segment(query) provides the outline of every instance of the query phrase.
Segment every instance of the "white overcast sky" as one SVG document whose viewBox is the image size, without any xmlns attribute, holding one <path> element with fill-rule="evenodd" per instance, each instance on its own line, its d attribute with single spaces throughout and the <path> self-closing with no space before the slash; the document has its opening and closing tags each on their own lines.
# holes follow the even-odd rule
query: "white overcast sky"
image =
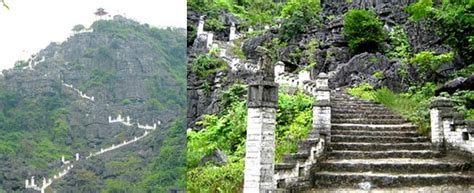
<svg viewBox="0 0 474 193">
<path fill-rule="evenodd" d="M 165 26 L 186 27 L 186 0 L 4 0 L 11 9 L 8 10 L 0 6 L 0 71 L 9 68 L 13 67 L 15 61 L 22 59 L 26 59 L 32 54 L 36 53 L 47 46 L 52 41 L 59 42 L 64 41 L 67 37 L 71 35 L 71 30 L 74 25 L 79 24 L 89 27 L 97 17 L 93 14 L 97 8 L 102 7 L 112 15 L 120 14 L 137 21 L 141 23 L 147 23 L 153 26 Z"/>
</svg>

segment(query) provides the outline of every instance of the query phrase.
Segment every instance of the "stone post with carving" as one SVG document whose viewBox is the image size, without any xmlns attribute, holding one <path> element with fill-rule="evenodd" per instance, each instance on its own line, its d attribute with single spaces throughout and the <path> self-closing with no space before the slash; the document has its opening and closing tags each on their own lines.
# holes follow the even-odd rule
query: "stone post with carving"
<svg viewBox="0 0 474 193">
<path fill-rule="evenodd" d="M 313 121 L 312 130 L 309 135 L 309 139 L 315 139 L 321 137 L 325 137 L 325 142 L 330 143 L 331 118 L 330 94 L 330 90 L 328 86 L 328 77 L 325 73 L 321 73 L 317 76 L 316 83 L 316 98 L 315 102 L 313 106 Z"/>
<path fill-rule="evenodd" d="M 274 69 L 268 63 L 269 61 L 265 54 L 260 61 L 260 68 L 255 75 L 256 79 L 249 84 L 248 91 L 248 110 L 247 125 L 246 152 L 245 160 L 244 183 L 244 193 L 265 193 L 275 189 L 276 185 L 273 179 L 274 173 L 275 145 L 275 138 L 276 116 L 278 97 L 278 87 L 274 80 Z"/>
<path fill-rule="evenodd" d="M 448 98 L 442 97 L 437 97 L 431 102 L 430 107 L 430 115 L 431 137 L 431 141 L 434 147 L 438 150 L 442 150 L 444 146 L 444 140 L 443 123 L 442 118 L 443 114 L 445 114 L 452 111 L 453 105 L 453 103 Z"/>
</svg>

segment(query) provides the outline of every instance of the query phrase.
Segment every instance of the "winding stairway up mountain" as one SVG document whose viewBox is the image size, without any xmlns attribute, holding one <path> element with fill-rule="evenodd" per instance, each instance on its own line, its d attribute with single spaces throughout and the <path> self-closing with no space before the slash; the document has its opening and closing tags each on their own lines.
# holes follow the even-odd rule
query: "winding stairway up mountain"
<svg viewBox="0 0 474 193">
<path fill-rule="evenodd" d="M 357 99 L 338 91 L 331 93 L 332 113 L 331 141 L 328 153 L 328 159 L 320 163 L 318 171 L 314 175 L 314 185 L 321 188 L 336 187 L 359 188 L 367 189 L 373 188 L 445 185 L 474 185 L 474 175 L 472 167 L 469 162 L 455 156 L 447 155 L 433 149 L 428 138 L 417 134 L 416 128 L 400 116 L 390 111 L 381 105 Z"/>
</svg>

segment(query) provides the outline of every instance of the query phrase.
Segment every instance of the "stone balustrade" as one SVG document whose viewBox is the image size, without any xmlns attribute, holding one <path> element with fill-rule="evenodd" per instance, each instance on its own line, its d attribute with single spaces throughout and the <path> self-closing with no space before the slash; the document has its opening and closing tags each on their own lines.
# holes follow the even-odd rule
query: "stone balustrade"
<svg viewBox="0 0 474 193">
<path fill-rule="evenodd" d="M 84 93 L 78 89 L 76 88 L 72 85 L 64 83 L 64 81 L 62 81 L 63 86 L 68 87 L 66 88 L 70 88 L 72 89 L 80 95 L 80 97 L 88 100 L 94 101 L 94 97 L 92 96 L 88 96 Z"/>
<path fill-rule="evenodd" d="M 136 123 L 132 123 L 130 116 L 126 116 L 126 118 L 123 118 L 122 115 L 119 114 L 116 118 L 112 118 L 110 115 L 108 118 L 108 122 L 111 123 L 119 123 L 130 127 L 136 125 L 138 128 L 148 130 L 155 130 L 157 127 L 157 125 L 161 125 L 161 121 L 156 122 L 158 123 L 153 123 L 153 125 L 149 125 L 147 124 L 143 125 L 138 122 Z"/>
<path fill-rule="evenodd" d="M 91 157 L 100 155 L 105 153 L 119 148 L 130 144 L 136 142 L 145 137 L 150 133 L 147 131 L 145 131 L 144 134 L 138 137 L 134 137 L 134 138 L 128 141 L 123 141 L 122 143 L 118 144 L 117 145 L 113 144 L 109 147 L 104 149 L 102 147 L 100 151 L 90 154 L 89 157 L 85 158 L 87 159 Z"/>
<path fill-rule="evenodd" d="M 300 85 L 294 82 L 302 82 L 302 87 L 304 92 L 317 97 L 313 106 L 313 127 L 309 134 L 309 138 L 298 143 L 298 153 L 286 154 L 282 156 L 282 163 L 275 165 L 275 173 L 274 178 L 277 188 L 283 188 L 290 192 L 299 192 L 311 186 L 311 181 L 310 176 L 314 166 L 318 163 L 321 156 L 325 149 L 327 143 L 330 142 L 331 113 L 330 100 L 330 91 L 328 87 L 328 77 L 326 74 L 322 73 L 318 76 L 316 81 L 307 80 L 310 75 L 289 75 L 286 73 L 280 73 L 280 82 L 283 84 L 290 82 L 292 86 L 298 87 Z M 289 79 L 291 76 L 291 82 Z"/>
<path fill-rule="evenodd" d="M 117 117 L 118 118 L 113 119 L 110 115 L 108 118 L 108 122 L 111 123 L 120 123 L 126 126 L 132 126 L 133 124 L 131 122 L 131 118 L 128 116 L 127 115 L 125 119 L 122 117 L 123 116 L 119 114 Z"/>
<path fill-rule="evenodd" d="M 452 101 L 448 98 L 442 97 L 436 97 L 430 105 L 431 138 L 432 144 L 439 150 L 444 151 L 450 149 L 454 149 L 459 150 L 464 153 L 471 157 L 474 157 L 474 120 L 464 120 L 463 115 L 454 111 L 453 105 Z"/>
<path fill-rule="evenodd" d="M 320 138 L 321 139 L 309 139 L 298 142 L 298 149 L 297 153 L 287 154 L 283 155 L 281 163 L 275 165 L 275 173 L 274 178 L 277 188 L 283 188 L 290 192 L 299 192 L 304 189 L 311 186 L 311 181 L 310 179 L 312 167 L 320 161 L 319 159 L 324 151 L 325 144 L 324 139 Z"/>
<path fill-rule="evenodd" d="M 30 182 L 27 178 L 25 181 L 25 188 L 28 189 L 32 189 L 38 191 L 39 191 L 42 193 L 44 193 L 46 189 L 47 188 L 53 183 L 53 179 L 54 180 L 61 178 L 67 174 L 74 166 L 75 165 L 69 164 L 71 165 L 66 165 L 65 169 L 60 171 L 59 173 L 54 175 L 53 178 L 47 178 L 49 179 L 43 178 L 43 181 L 41 186 L 40 186 L 35 183 L 35 176 L 32 176 Z"/>
</svg>

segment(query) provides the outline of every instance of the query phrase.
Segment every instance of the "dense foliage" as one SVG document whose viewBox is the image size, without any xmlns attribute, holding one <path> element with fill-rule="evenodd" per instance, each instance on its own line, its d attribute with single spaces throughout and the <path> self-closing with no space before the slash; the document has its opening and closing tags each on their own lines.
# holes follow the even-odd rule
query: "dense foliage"
<svg viewBox="0 0 474 193">
<path fill-rule="evenodd" d="M 235 85 L 229 91 L 224 94 L 230 103 L 228 107 L 222 114 L 216 115 L 206 115 L 200 125 L 204 128 L 200 131 L 188 131 L 187 161 L 189 169 L 187 183 L 187 190 L 191 192 L 237 192 L 241 191 L 243 179 L 243 165 L 245 153 L 245 144 L 247 120 L 246 118 L 247 114 L 246 101 L 242 99 L 242 85 Z M 313 99 L 302 94 L 290 95 L 280 92 L 279 97 L 277 117 L 276 140 L 277 145 L 276 150 L 276 158 L 279 162 L 283 153 L 295 152 L 297 147 L 297 141 L 306 138 L 311 127 L 312 105 Z M 209 163 L 200 166 L 200 162 L 203 157 L 212 153 L 217 150 L 220 150 L 229 156 L 228 164 L 217 166 Z"/>
<path fill-rule="evenodd" d="M 465 60 L 466 65 L 474 64 L 474 14 L 473 16 L 474 8 L 474 1 L 466 0 L 457 1 L 455 0 L 443 0 L 440 4 L 434 5 L 432 0 L 421 0 L 407 7 L 407 11 L 411 14 L 411 18 L 415 21 L 424 20 L 428 21 L 430 26 L 434 26 L 440 33 L 438 33 L 444 41 L 446 43 L 450 45 L 457 50 L 458 54 Z"/>
<path fill-rule="evenodd" d="M 278 15 L 280 8 L 279 4 L 275 3 L 271 0 L 192 0 L 188 1 L 188 8 L 202 13 L 206 13 L 207 16 L 206 23 L 211 22 L 212 29 L 216 29 L 216 27 L 223 25 L 223 21 L 219 20 L 219 15 L 221 14 L 221 10 L 226 10 L 236 16 L 242 21 L 244 26 L 248 25 L 265 24 L 270 24 L 274 22 L 273 20 L 276 15 Z"/>
<path fill-rule="evenodd" d="M 0 89 L 0 159 L 4 156 L 20 160 L 24 160 L 27 164 L 36 168 L 42 168 L 47 166 L 48 160 L 60 158 L 61 154 L 66 154 L 71 155 L 71 147 L 66 146 L 65 140 L 71 137 L 69 125 L 64 121 L 64 115 L 69 112 L 65 107 L 64 102 L 59 94 L 45 95 L 34 97 L 23 97 L 15 92 L 7 91 L 3 85 Z M 73 145 L 81 146 L 73 138 Z"/>
<path fill-rule="evenodd" d="M 448 62 L 453 60 L 454 54 L 451 52 L 443 54 L 438 54 L 437 56 L 434 52 L 430 51 L 424 51 L 414 55 L 410 60 L 410 62 L 418 67 L 420 75 L 420 78 L 424 80 L 425 81 L 432 81 L 436 80 L 437 75 L 437 71 L 443 63 Z"/>
<path fill-rule="evenodd" d="M 286 2 L 282 9 L 280 17 L 284 19 L 280 33 L 284 42 L 290 39 L 299 34 L 303 34 L 320 25 L 321 19 L 319 13 L 321 9 L 319 0 L 292 0 Z"/>
<path fill-rule="evenodd" d="M 344 20 L 344 34 L 349 43 L 349 47 L 352 53 L 356 54 L 364 52 L 374 52 L 382 50 L 381 43 L 384 41 L 385 37 L 384 38 L 383 24 L 374 12 L 366 10 L 353 9 L 348 11 L 345 15 Z"/>
<path fill-rule="evenodd" d="M 206 54 L 198 56 L 196 59 L 194 59 L 192 64 L 191 71 L 195 74 L 200 78 L 205 78 L 212 74 L 216 73 L 218 70 L 222 70 L 228 67 L 227 62 L 220 58 L 219 58 L 213 54 L 209 53 L 211 54 Z"/>
</svg>

